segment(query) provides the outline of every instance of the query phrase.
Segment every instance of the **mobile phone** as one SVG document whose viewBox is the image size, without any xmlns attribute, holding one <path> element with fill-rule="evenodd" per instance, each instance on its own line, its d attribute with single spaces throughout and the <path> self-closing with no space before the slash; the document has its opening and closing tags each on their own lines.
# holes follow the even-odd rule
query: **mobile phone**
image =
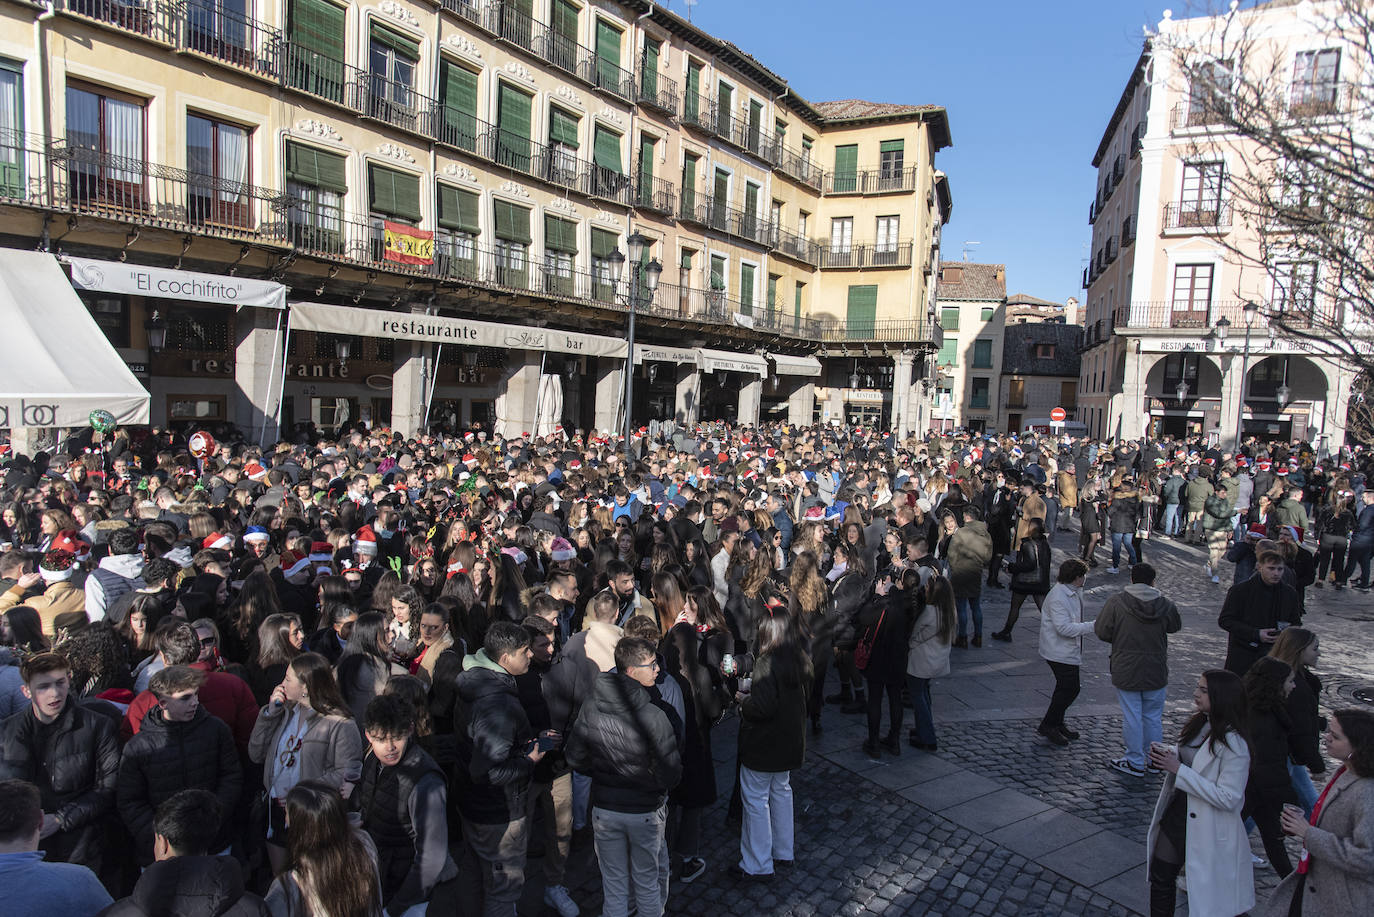
<svg viewBox="0 0 1374 917">
<path fill-rule="evenodd" d="M 560 737 L 556 735 L 549 735 L 546 734 L 538 736 L 537 741 L 538 747 L 541 752 L 548 752 L 558 747 L 560 743 Z"/>
</svg>

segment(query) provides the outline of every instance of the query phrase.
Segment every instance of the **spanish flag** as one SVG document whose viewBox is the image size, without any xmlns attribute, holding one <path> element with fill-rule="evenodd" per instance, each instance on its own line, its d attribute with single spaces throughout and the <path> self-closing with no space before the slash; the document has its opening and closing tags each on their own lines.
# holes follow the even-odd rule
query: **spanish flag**
<svg viewBox="0 0 1374 917">
<path fill-rule="evenodd" d="M 415 265 L 429 265 L 433 263 L 434 249 L 433 233 L 403 224 L 384 221 L 384 260 Z"/>
</svg>

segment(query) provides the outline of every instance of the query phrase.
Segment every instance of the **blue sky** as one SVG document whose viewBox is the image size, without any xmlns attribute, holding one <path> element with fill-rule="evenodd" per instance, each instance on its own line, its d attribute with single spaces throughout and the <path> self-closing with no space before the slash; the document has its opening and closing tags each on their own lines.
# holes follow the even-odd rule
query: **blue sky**
<svg viewBox="0 0 1374 917">
<path fill-rule="evenodd" d="M 1081 275 L 1091 228 L 1086 219 L 1096 183 L 1091 158 L 1142 47 L 1142 25 L 1155 25 L 1168 5 L 1181 15 L 1186 2 L 1162 0 L 1153 8 L 1134 0 L 1063 0 L 1038 4 L 1019 0 L 981 0 L 960 4 L 894 0 L 702 0 L 690 10 L 693 23 L 751 53 L 811 102 L 853 97 L 888 102 L 943 104 L 948 109 L 954 146 L 937 155 L 936 165 L 949 175 L 954 198 L 953 217 L 943 237 L 943 258 L 960 260 L 965 241 L 976 241 L 968 260 L 1007 264 L 1007 289 L 1061 302 L 1071 295 L 1082 300 Z M 688 13 L 683 0 L 671 0 L 669 7 L 680 16 Z"/>
</svg>

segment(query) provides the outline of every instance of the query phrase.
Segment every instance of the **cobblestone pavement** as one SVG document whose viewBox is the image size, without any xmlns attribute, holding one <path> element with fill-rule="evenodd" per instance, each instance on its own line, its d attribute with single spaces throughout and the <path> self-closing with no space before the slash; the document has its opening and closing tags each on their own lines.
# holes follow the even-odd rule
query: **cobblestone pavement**
<svg viewBox="0 0 1374 917">
<path fill-rule="evenodd" d="M 1084 640 L 1083 690 L 1068 719 L 1082 737 L 1069 748 L 1055 748 L 1034 733 L 1054 682 L 1036 647 L 1040 616 L 1028 602 L 1014 632 L 1014 642 L 954 652 L 952 674 L 934 685 L 940 748 L 932 755 L 903 746 L 903 756 L 873 763 L 862 753 L 863 719 L 826 707 L 824 734 L 809 741 L 808 766 L 792 775 L 796 805 L 797 867 L 765 884 L 735 882 L 724 870 L 738 859 L 738 829 L 726 827 L 724 815 L 733 770 L 734 720 L 721 724 L 715 739 L 722 799 L 703 816 L 702 850 L 709 870 L 691 885 L 673 884 L 667 912 L 787 915 L 935 914 L 944 915 L 1125 915 L 1145 912 L 1144 839 L 1161 778 L 1130 778 L 1105 766 L 1120 753 L 1120 716 L 1107 671 L 1107 646 L 1091 638 Z M 1225 637 L 1215 624 L 1227 584 L 1215 585 L 1203 575 L 1204 549 L 1162 539 L 1145 546 L 1146 559 L 1159 570 L 1158 586 L 1180 606 L 1185 628 L 1171 639 L 1165 737 L 1175 736 L 1191 709 L 1191 689 L 1200 671 L 1222 664 Z M 1309 589 L 1306 624 L 1321 634 L 1324 709 L 1350 705 L 1355 687 L 1374 685 L 1374 655 L 1366 650 L 1374 631 L 1374 602 L 1367 593 Z M 600 883 L 588 838 L 577 839 L 566 882 L 587 916 L 600 911 Z M 1094 617 L 1108 597 L 1129 581 L 1126 572 L 1107 574 L 1105 551 L 1098 554 L 1104 564 L 1091 572 L 1085 594 L 1085 618 Z M 1002 627 L 1010 599 L 1005 589 L 984 591 L 985 635 Z M 519 912 L 544 915 L 541 886 L 531 880 Z M 1261 901 L 1278 881 L 1271 868 L 1257 865 L 1255 879 Z M 1057 561 L 1075 548 L 1076 534 L 1062 531 L 1054 542 Z M 1252 849 L 1264 854 L 1257 835 Z"/>
</svg>

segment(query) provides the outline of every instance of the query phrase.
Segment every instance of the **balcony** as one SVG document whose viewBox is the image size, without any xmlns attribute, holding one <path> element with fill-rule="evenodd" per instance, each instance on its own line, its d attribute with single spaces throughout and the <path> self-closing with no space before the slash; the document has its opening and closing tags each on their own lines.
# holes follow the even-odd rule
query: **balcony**
<svg viewBox="0 0 1374 917">
<path fill-rule="evenodd" d="M 58 0 L 54 6 L 61 11 L 101 22 L 122 30 L 147 36 L 163 42 L 172 43 L 175 30 L 172 5 L 152 0 L 145 2 L 134 0 Z"/>
<path fill-rule="evenodd" d="M 1119 153 L 1114 162 L 1111 174 L 1111 181 L 1113 186 L 1119 185 L 1125 177 L 1125 157 Z"/>
<path fill-rule="evenodd" d="M 540 25 L 534 40 L 534 53 L 553 66 L 580 79 L 595 69 L 595 55 L 591 50 L 566 37 L 559 34 L 547 25 Z"/>
<path fill-rule="evenodd" d="M 885 169 L 838 173 L 834 172 L 825 174 L 822 184 L 822 193 L 828 196 L 843 195 L 865 195 L 909 192 L 914 191 L 916 180 L 916 167 L 889 170 Z"/>
<path fill-rule="evenodd" d="M 472 0 L 441 0 L 441 8 L 474 25 L 482 26 L 488 21 L 487 16 L 486 5 Z"/>
<path fill-rule="evenodd" d="M 534 53 L 535 22 L 532 17 L 510 4 L 496 0 L 485 7 L 483 28 L 500 38 L 530 53 Z"/>
<path fill-rule="evenodd" d="M 837 247 L 831 246 L 820 246 L 820 267 L 824 269 L 852 269 L 902 267 L 911 267 L 913 243 L 907 242 L 889 243 L 877 245 L 863 244 Z"/>
<path fill-rule="evenodd" d="M 1138 228 L 1138 223 L 1139 219 L 1138 215 L 1128 215 L 1123 221 L 1120 239 L 1122 248 L 1131 244 L 1135 241 Z"/>
<path fill-rule="evenodd" d="M 778 147 L 776 166 L 783 174 L 819 192 L 823 184 L 824 173 L 812 160 L 810 150 L 797 150 L 784 144 Z"/>
<path fill-rule="evenodd" d="M 675 186 L 668 181 L 650 176 L 641 176 L 636 178 L 633 191 L 632 205 L 638 210 L 651 212 L 670 217 L 674 214 L 676 207 L 676 197 Z"/>
<path fill-rule="evenodd" d="M 1287 104 L 1288 116 L 1301 120 L 1349 113 L 1352 109 L 1352 101 L 1355 97 L 1353 85 L 1336 81 L 1321 81 L 1323 82 L 1295 84 L 1288 91 Z"/>
<path fill-rule="evenodd" d="M 1105 265 L 1110 265 L 1115 262 L 1119 252 L 1117 240 L 1116 236 L 1109 236 L 1107 239 L 1103 249 L 1103 254 Z"/>
<path fill-rule="evenodd" d="M 775 235 L 773 224 L 758 217 L 733 208 L 723 202 L 712 199 L 697 200 L 696 195 L 685 193 L 679 211 L 679 219 L 719 231 L 767 248 L 772 248 Z"/>
<path fill-rule="evenodd" d="M 679 96 L 677 84 L 674 80 L 655 70 L 649 69 L 641 63 L 636 95 L 637 103 L 657 111 L 671 119 L 676 116 L 679 103 Z"/>
<path fill-rule="evenodd" d="M 481 148 L 490 152 L 489 158 L 500 164 L 562 188 L 590 197 L 613 202 L 628 207 L 632 201 L 632 183 L 629 176 L 578 158 L 569 149 L 549 147 L 500 131 L 494 127 L 489 129 Z"/>
<path fill-rule="evenodd" d="M 773 243 L 776 254 L 783 255 L 816 268 L 820 265 L 822 248 L 818 244 L 795 233 L 775 227 L 773 235 Z"/>
<path fill-rule="evenodd" d="M 751 125 L 745 118 L 731 118 L 723 123 L 718 122 L 718 132 L 719 136 L 736 147 L 762 159 L 772 165 L 776 165 L 778 160 L 778 149 L 776 139 L 765 133 L 761 125 Z"/>
<path fill-rule="evenodd" d="M 1229 103 L 1224 100 L 1213 100 L 1209 101 L 1185 101 L 1177 103 L 1170 112 L 1170 128 L 1172 132 L 1190 129 L 1223 125 L 1231 116 Z"/>
<path fill-rule="evenodd" d="M 886 343 L 895 343 L 929 341 L 936 328 L 928 320 L 914 319 L 891 319 L 862 321 L 844 319 L 812 318 L 807 321 L 803 337 L 827 343 L 867 342 Z"/>
<path fill-rule="evenodd" d="M 683 109 L 681 119 L 683 125 L 711 134 L 716 132 L 715 105 L 704 97 L 688 95 L 683 98 Z"/>
<path fill-rule="evenodd" d="M 1208 232 L 1229 230 L 1232 222 L 1231 203 L 1212 200 L 1208 201 L 1174 202 L 1165 205 L 1163 216 L 1163 227 L 1165 231 L 1181 234 L 1192 232 Z"/>
<path fill-rule="evenodd" d="M 185 52 L 203 55 L 275 80 L 281 77 L 283 46 L 280 32 L 264 23 L 236 14 L 224 8 L 181 0 L 174 8 L 179 30 L 179 48 Z"/>
<path fill-rule="evenodd" d="M 638 89 L 634 74 L 619 67 L 606 58 L 593 57 L 590 61 L 578 61 L 578 77 L 597 88 L 628 102 L 635 103 Z"/>
<path fill-rule="evenodd" d="M 1170 329 L 1204 331 L 1214 328 L 1223 317 L 1231 323 L 1226 347 L 1241 346 L 1244 340 L 1246 323 L 1245 303 L 1237 300 L 1206 303 L 1155 301 L 1136 302 L 1117 307 L 1112 314 L 1113 328 L 1158 331 Z M 1262 304 L 1260 312 L 1253 316 L 1251 330 L 1251 350 L 1263 349 L 1269 331 L 1268 306 L 1276 306 L 1281 309 L 1282 323 L 1290 327 L 1340 326 L 1340 311 L 1337 306 L 1326 304 L 1291 305 L 1284 309 L 1281 304 Z"/>
</svg>

